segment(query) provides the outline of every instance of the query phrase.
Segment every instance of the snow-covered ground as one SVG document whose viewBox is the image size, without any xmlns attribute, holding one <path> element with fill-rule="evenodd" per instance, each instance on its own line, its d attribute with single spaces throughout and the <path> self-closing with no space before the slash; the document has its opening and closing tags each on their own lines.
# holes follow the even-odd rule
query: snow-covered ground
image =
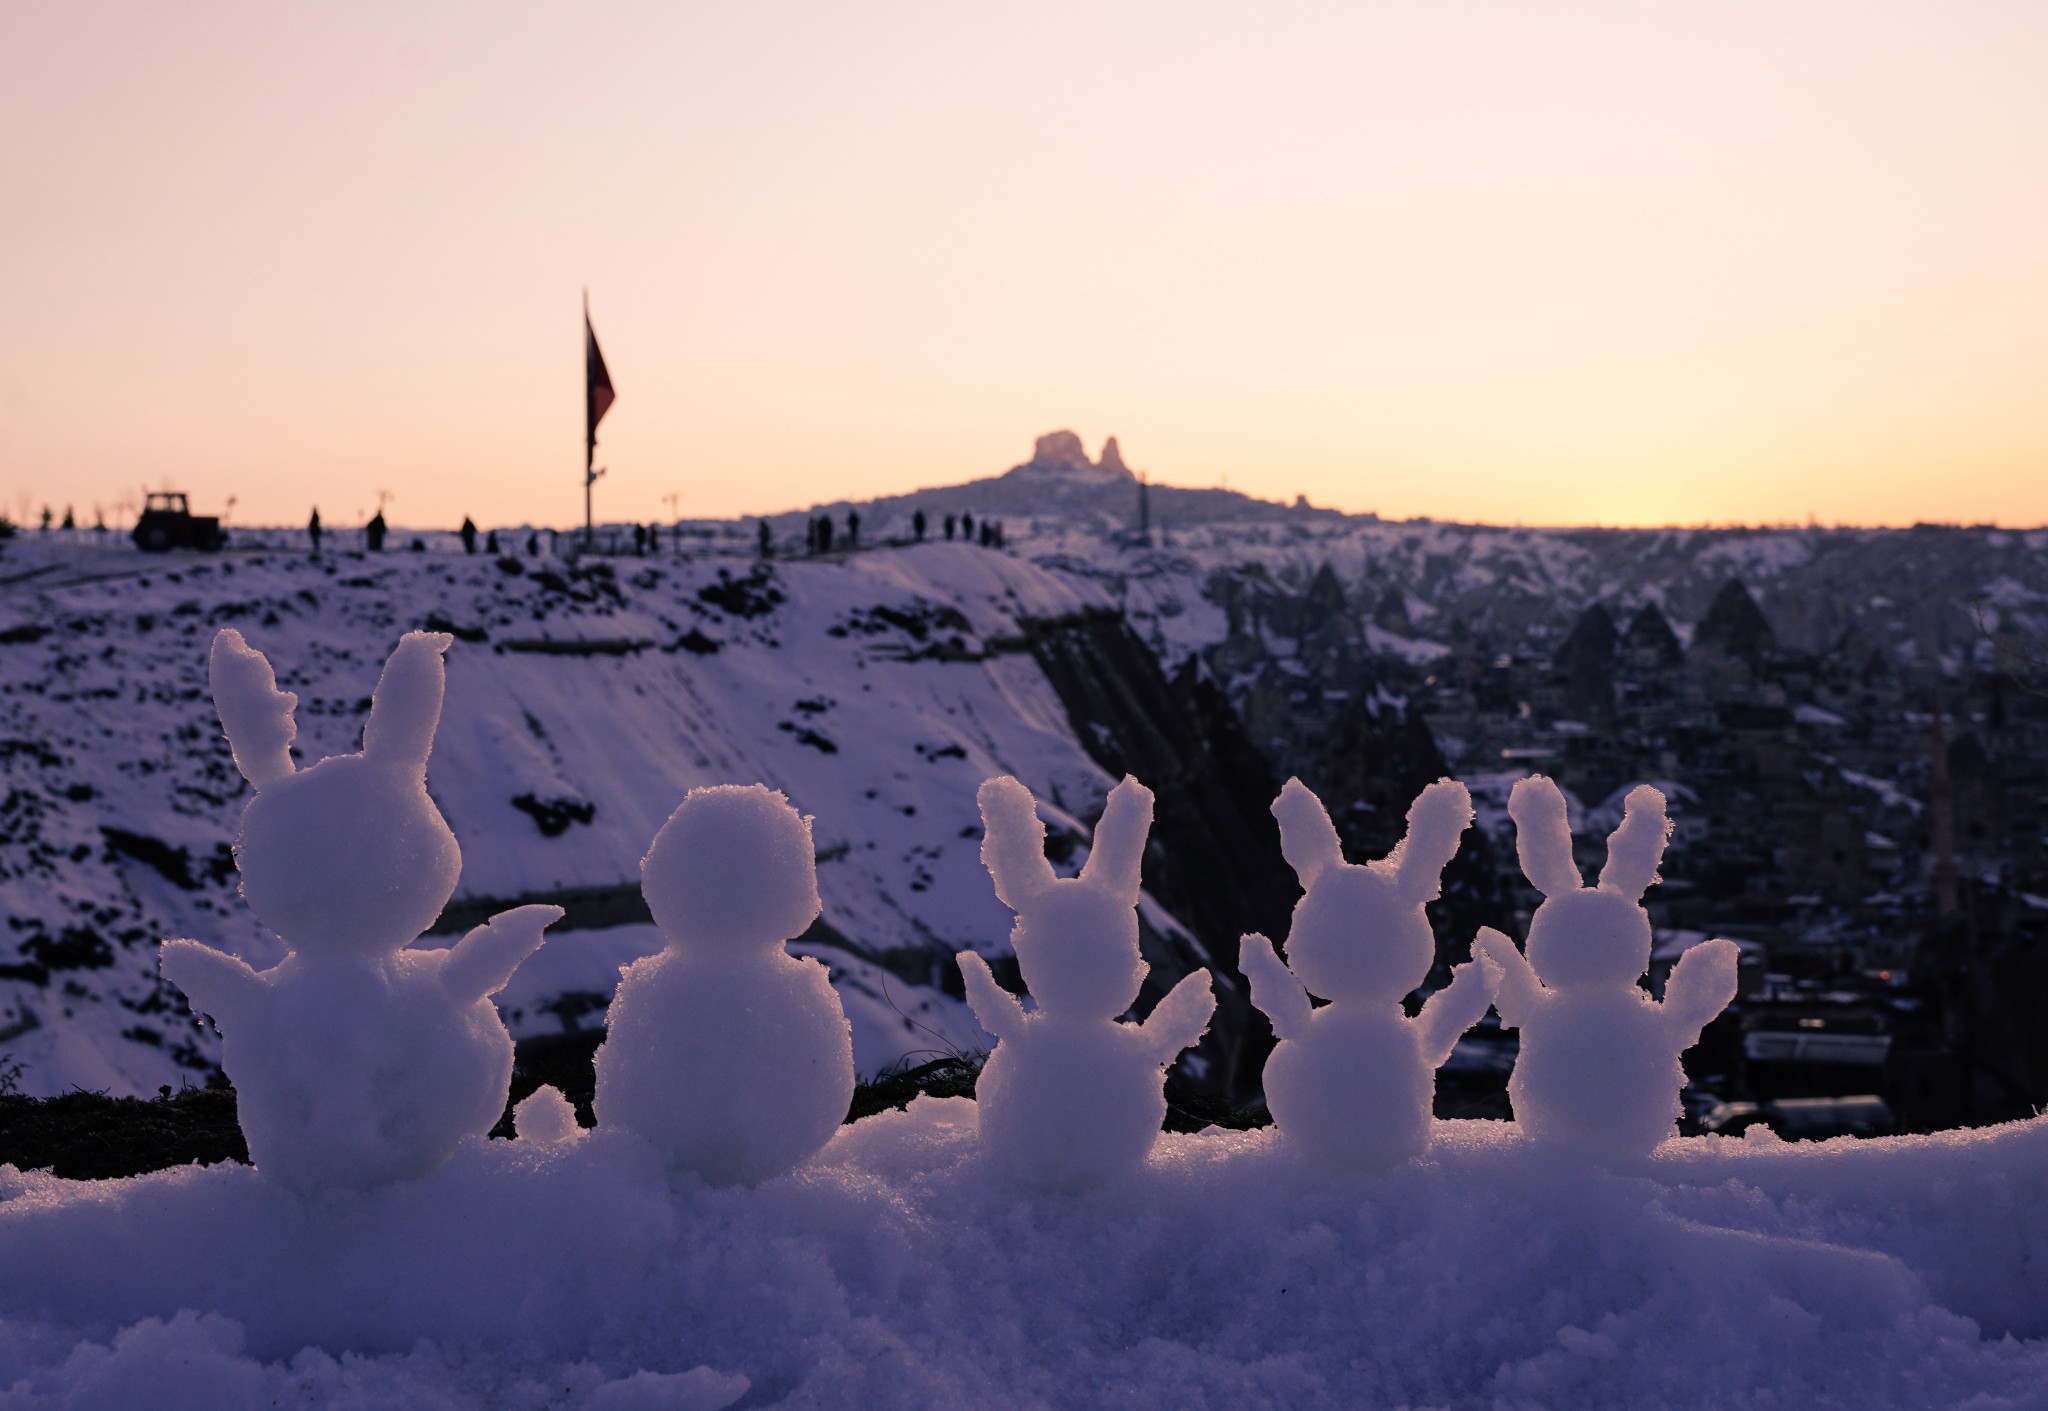
<svg viewBox="0 0 2048 1411">
<path fill-rule="evenodd" d="M 90 1185 L 0 1170 L 0 1385 L 4 1408 L 708 1408 L 721 1406 L 881 1408 L 1905 1407 L 2040 1408 L 2048 1397 L 2048 1118 L 1977 1132 L 1801 1145 L 1712 1137 L 1668 1143 L 1652 1158 L 1598 1170 L 1521 1140 L 1510 1123 L 1439 1123 L 1430 1154 L 1377 1177 L 1329 1178 L 1296 1161 L 1271 1133 L 1168 1136 L 1138 1174 L 1083 1195 L 1026 1195 L 986 1167 L 969 1100 L 926 1100 L 843 1129 L 812 1164 L 753 1190 L 670 1183 L 645 1147 L 603 1130 L 567 1144 L 473 1142 L 427 1180 L 301 1203 L 246 1167 L 191 1168 Z"/>
<path fill-rule="evenodd" d="M 1064 708 L 1019 638 L 1019 618 L 1050 618 L 1106 602 L 1092 586 L 1007 555 L 951 544 L 759 566 L 746 556 L 606 560 L 579 574 L 559 560 L 433 552 L 358 556 L 267 553 L 155 560 L 28 539 L 8 549 L 0 606 L 0 897 L 27 965 L 0 971 L 0 1049 L 23 1065 L 23 1090 L 46 1095 L 76 1086 L 149 1094 L 217 1052 L 212 1034 L 192 1026 L 155 973 L 158 940 L 193 936 L 267 967 L 284 953 L 241 903 L 228 846 L 248 793 L 234 770 L 206 685 L 207 648 L 219 626 L 234 625 L 273 660 L 282 688 L 297 693 L 301 761 L 357 750 L 376 675 L 402 631 L 429 626 L 454 631 L 441 731 L 428 766 L 428 787 L 463 847 L 456 907 L 548 899 L 565 888 L 637 897 L 639 858 L 685 791 L 700 784 L 766 782 L 814 817 L 825 922 L 846 944 L 808 947 L 829 963 L 856 1019 L 856 1063 L 869 1074 L 910 1050 L 983 1041 L 963 1004 L 902 976 L 965 947 L 1005 955 L 1011 920 L 978 865 L 977 785 L 994 774 L 1019 776 L 1077 843 L 1111 783 L 1073 736 Z M 516 1034 L 557 1029 L 561 995 L 607 993 L 621 964 L 654 948 L 644 923 L 579 929 L 573 916 L 513 989 L 507 1012 Z M 1153 906 L 1147 919 L 1172 932 L 1177 923 Z M 893 975 L 876 961 L 917 956 Z"/>
</svg>

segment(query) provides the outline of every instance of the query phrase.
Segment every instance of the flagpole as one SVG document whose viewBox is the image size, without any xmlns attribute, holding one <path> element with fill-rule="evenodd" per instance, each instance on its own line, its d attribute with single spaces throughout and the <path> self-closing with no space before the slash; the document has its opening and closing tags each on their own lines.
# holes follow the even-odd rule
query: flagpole
<svg viewBox="0 0 2048 1411">
<path fill-rule="evenodd" d="M 594 550 L 594 526 L 592 502 L 594 451 L 594 426 L 591 421 L 592 397 L 589 363 L 589 348 L 590 330 L 587 285 L 583 291 L 583 314 L 585 321 L 584 339 L 586 366 L 585 384 L 586 402 L 586 466 L 584 480 L 586 511 L 585 552 Z"/>
</svg>

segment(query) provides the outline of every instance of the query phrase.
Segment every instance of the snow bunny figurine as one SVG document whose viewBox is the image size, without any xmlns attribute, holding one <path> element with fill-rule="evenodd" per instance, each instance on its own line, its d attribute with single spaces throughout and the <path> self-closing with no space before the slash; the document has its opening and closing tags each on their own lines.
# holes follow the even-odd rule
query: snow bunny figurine
<svg viewBox="0 0 2048 1411">
<path fill-rule="evenodd" d="M 1387 858 L 1363 867 L 1343 862 L 1338 835 L 1319 799 L 1298 780 L 1290 780 L 1274 804 L 1284 854 L 1306 890 L 1294 911 L 1287 943 L 1289 970 L 1263 935 L 1244 936 L 1239 959 L 1257 1005 L 1267 1013 L 1281 1041 L 1266 1062 L 1264 1081 L 1267 1103 L 1283 1140 L 1320 1166 L 1342 1172 L 1375 1171 L 1422 1154 L 1430 1139 L 1435 1075 L 1461 1034 L 1485 1014 L 1501 972 L 1485 957 L 1454 970 L 1452 984 L 1432 997 L 1412 1020 L 1402 1013 L 1402 999 L 1428 978 L 1436 945 L 1423 905 L 1438 896 L 1441 874 L 1474 815 L 1465 786 L 1445 779 L 1427 787 L 1410 807 L 1406 837 Z M 1312 1010 L 1309 991 L 1331 1002 Z"/>
<path fill-rule="evenodd" d="M 1565 799 L 1551 779 L 1533 775 L 1516 783 L 1510 798 L 1522 869 L 1545 898 L 1530 920 L 1526 960 L 1506 935 L 1483 927 L 1474 948 L 1500 965 L 1503 973 L 1496 1001 L 1503 1025 L 1521 1029 L 1520 1053 L 1508 1088 L 1516 1119 L 1527 1135 L 1617 1160 L 1646 1154 L 1672 1135 L 1685 1079 L 1679 1056 L 1736 994 L 1738 949 L 1731 940 L 1710 940 L 1688 950 L 1670 974 L 1661 1005 L 1638 985 L 1651 957 L 1652 926 L 1638 900 L 1654 881 L 1671 830 L 1661 792 L 1642 784 L 1627 794 L 1623 821 L 1609 839 L 1608 858 L 1597 887 L 1585 888 L 1573 857 Z"/>
<path fill-rule="evenodd" d="M 673 1171 L 691 1171 L 714 1185 L 755 1184 L 790 1171 L 824 1146 L 846 1117 L 855 1083 L 850 1026 L 822 962 L 790 956 L 784 943 L 803 932 L 820 913 L 811 825 L 779 792 L 756 785 L 692 789 L 657 834 L 641 865 L 643 891 L 667 948 L 626 967 L 607 1015 L 608 1038 L 596 1055 L 595 1112 L 599 1126 L 633 1131 L 662 1154 Z"/>
<path fill-rule="evenodd" d="M 990 1157 L 1029 1184 L 1049 1189 L 1082 1189 L 1144 1163 L 1167 1112 L 1162 1090 L 1165 1068 L 1204 1033 L 1215 1005 L 1206 970 L 1184 976 L 1143 1025 L 1118 1022 L 1137 997 L 1146 974 L 1135 910 L 1140 895 L 1140 864 L 1152 817 L 1153 793 L 1128 776 L 1112 790 L 1095 831 L 1089 859 L 1078 878 L 1058 879 L 1044 854 L 1044 831 L 1031 793 L 1013 777 L 985 780 L 978 793 L 985 828 L 982 855 L 1000 899 L 1017 914 L 1011 941 L 1037 1010 L 1028 1017 L 1017 999 L 997 985 L 984 960 L 971 950 L 958 954 L 968 1000 L 982 1026 L 1000 1041 L 976 1082 L 980 1137 Z"/>
<path fill-rule="evenodd" d="M 460 876 L 461 849 L 425 788 L 425 769 L 444 699 L 446 634 L 409 632 L 385 665 L 364 731 L 363 751 L 296 770 L 290 755 L 297 696 L 278 690 L 270 664 L 232 628 L 220 631 L 209 657 L 213 695 L 238 767 L 255 789 L 233 847 L 247 903 L 291 948 L 286 960 L 260 973 L 233 957 L 189 939 L 163 942 L 161 972 L 221 1028 L 224 1066 L 237 1088 L 240 1123 L 257 1169 L 298 1187 L 362 1187 L 429 1174 L 447 1160 L 465 1136 L 486 1134 L 503 1112 L 513 1061 L 512 1041 L 488 996 L 500 990 L 562 912 L 553 906 L 525 906 L 501 913 L 445 951 L 406 949 L 439 915 Z"/>
</svg>

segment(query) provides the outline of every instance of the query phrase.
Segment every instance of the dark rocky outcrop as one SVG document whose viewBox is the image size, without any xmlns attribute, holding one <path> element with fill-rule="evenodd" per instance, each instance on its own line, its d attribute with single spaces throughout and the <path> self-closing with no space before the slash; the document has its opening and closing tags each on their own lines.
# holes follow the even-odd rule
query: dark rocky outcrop
<svg viewBox="0 0 2048 1411">
<path fill-rule="evenodd" d="M 1120 613 L 1101 610 L 1024 624 L 1032 654 L 1063 702 L 1076 736 L 1111 775 L 1134 774 L 1157 794 L 1155 822 L 1143 872 L 1148 890 L 1195 934 L 1207 957 L 1155 935 L 1147 937 L 1147 959 L 1153 968 L 1139 1007 L 1145 1010 L 1183 975 L 1206 963 L 1217 977 L 1218 1014 L 1198 1053 L 1206 1062 L 1199 1081 L 1227 1099 L 1252 1091 L 1270 1040 L 1235 963 L 1238 936 L 1249 930 L 1284 936 L 1295 895 L 1268 810 L 1278 782 L 1223 695 L 1191 661 L 1172 681 Z"/>
</svg>

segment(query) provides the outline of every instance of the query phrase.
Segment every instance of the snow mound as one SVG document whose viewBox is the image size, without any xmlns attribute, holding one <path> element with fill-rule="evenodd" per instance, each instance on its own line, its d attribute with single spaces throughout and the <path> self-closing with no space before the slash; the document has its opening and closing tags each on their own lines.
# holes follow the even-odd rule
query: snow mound
<svg viewBox="0 0 2048 1411">
<path fill-rule="evenodd" d="M 81 1184 L 0 1168 L 0 1384 L 8 1407 L 543 1407 L 712 1406 L 744 1394 L 748 1406 L 1721 1407 L 1733 1404 L 2036 1407 L 2048 1362 L 2048 1120 L 1932 1136 L 1798 1145 L 1698 1137 L 1601 1169 L 1498 1123 L 1440 1122 L 1427 1156 L 1374 1176 L 1335 1177 L 1293 1157 L 1272 1133 L 1168 1135 L 1129 1177 L 1079 1194 L 1042 1195 L 991 1176 L 971 1100 L 926 1100 L 843 1129 L 804 1169 L 752 1189 L 670 1180 L 659 1155 L 627 1134 L 599 1130 L 576 1144 L 471 1141 L 430 1178 L 307 1201 L 240 1167 L 187 1168 L 120 1181 Z"/>
</svg>

